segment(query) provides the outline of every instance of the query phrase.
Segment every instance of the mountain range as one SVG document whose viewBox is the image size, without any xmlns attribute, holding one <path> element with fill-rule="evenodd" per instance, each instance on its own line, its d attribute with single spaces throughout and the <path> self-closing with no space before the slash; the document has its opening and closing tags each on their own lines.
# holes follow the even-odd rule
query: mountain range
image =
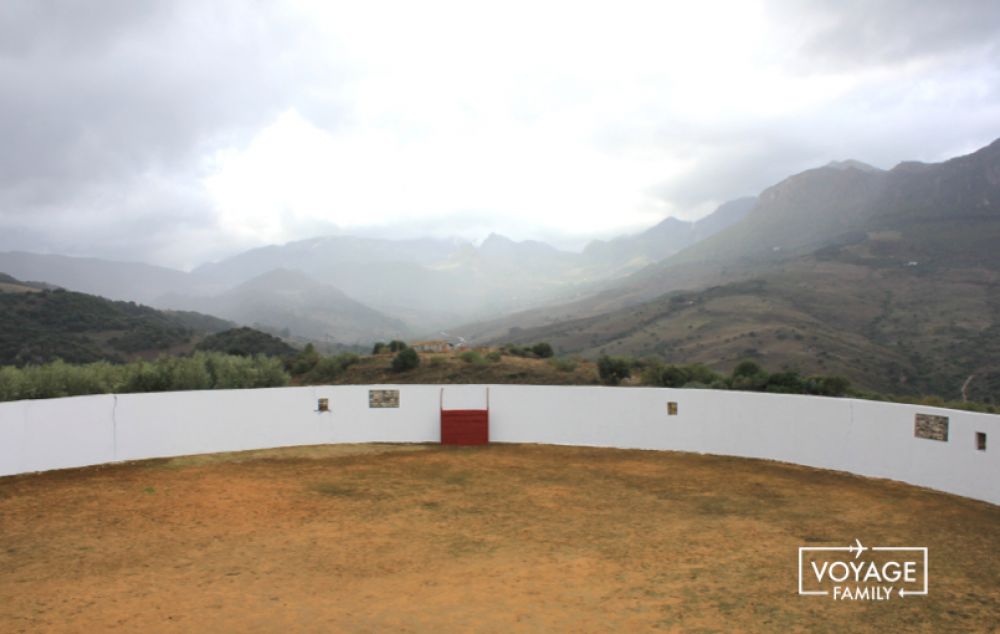
<svg viewBox="0 0 1000 634">
<path fill-rule="evenodd" d="M 0 253 L 0 270 L 24 279 L 38 279 L 70 289 L 117 300 L 137 301 L 160 308 L 206 311 L 240 323 L 300 337 L 354 343 L 432 332 L 461 323 L 587 296 L 605 282 L 627 274 L 716 232 L 739 219 L 752 198 L 721 206 L 717 213 L 695 223 L 668 219 L 646 231 L 604 243 L 592 243 L 581 253 L 567 252 L 538 241 L 514 241 L 494 233 L 477 246 L 465 241 L 433 239 L 399 240 L 329 236 L 258 248 L 186 272 L 152 265 L 20 252 Z"/>
<path fill-rule="evenodd" d="M 1000 395 L 1000 139 L 974 153 L 939 163 L 904 162 L 886 171 L 854 160 L 838 161 L 789 176 L 754 197 L 729 201 L 705 219 L 692 223 L 669 218 L 639 234 L 591 243 L 577 254 L 538 241 L 518 242 L 493 234 L 478 246 L 464 241 L 431 239 L 397 241 L 335 235 L 256 249 L 185 272 L 146 265 L 20 253 L 0 254 L 0 270 L 18 277 L 166 308 L 194 309 L 291 335 L 352 343 L 397 337 L 431 336 L 441 329 L 480 344 L 551 342 L 560 354 L 647 356 L 678 363 L 701 362 L 723 371 L 750 357 L 769 367 L 848 376 L 858 385 L 885 392 L 926 393 L 996 402 Z"/>
<path fill-rule="evenodd" d="M 794 175 L 762 192 L 755 207 L 738 223 L 581 301 L 455 329 L 473 341 L 549 341 L 563 353 L 648 355 L 679 362 L 702 362 L 717 368 L 731 367 L 743 358 L 756 358 L 769 367 L 842 374 L 867 387 L 887 392 L 926 393 L 994 402 L 1000 398 L 1000 248 L 1000 144 L 1000 140 L 974 153 L 937 164 L 905 162 L 887 171 L 854 162 L 834 164 Z"/>
</svg>

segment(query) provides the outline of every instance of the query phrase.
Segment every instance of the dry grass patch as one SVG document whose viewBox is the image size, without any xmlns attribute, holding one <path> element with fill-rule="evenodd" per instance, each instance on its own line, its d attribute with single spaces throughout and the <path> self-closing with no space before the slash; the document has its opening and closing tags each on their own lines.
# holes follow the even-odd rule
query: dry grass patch
<svg viewBox="0 0 1000 634">
<path fill-rule="evenodd" d="M 0 479 L 0 631 L 345 631 L 462 632 L 559 631 L 988 631 L 997 626 L 1000 601 L 1000 507 L 899 484 L 761 461 L 661 452 L 542 446 L 496 445 L 484 448 L 371 446 L 296 448 L 140 463 Z M 796 595 L 796 547 L 809 544 L 845 544 L 857 537 L 866 543 L 917 544 L 930 547 L 930 597 L 848 604 Z"/>
</svg>

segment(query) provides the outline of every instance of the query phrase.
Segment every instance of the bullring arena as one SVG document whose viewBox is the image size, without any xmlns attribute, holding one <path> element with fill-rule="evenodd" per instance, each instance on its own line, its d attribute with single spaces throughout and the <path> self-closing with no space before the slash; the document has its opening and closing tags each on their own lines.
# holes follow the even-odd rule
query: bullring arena
<svg viewBox="0 0 1000 634">
<path fill-rule="evenodd" d="M 673 389 L 501 386 L 419 386 L 344 386 L 82 397 L 0 404 L 0 627 L 0 631 L 493 632 L 526 631 L 997 631 L 1000 621 L 1000 464 L 993 444 L 1000 435 L 1000 417 L 916 406 L 809 397 Z M 802 547 L 851 544 L 856 539 L 867 544 L 917 545 L 928 550 L 928 594 L 880 601 L 840 601 L 798 594 L 798 556 Z M 487 446 L 442 446 L 442 412 L 488 410 Z"/>
</svg>

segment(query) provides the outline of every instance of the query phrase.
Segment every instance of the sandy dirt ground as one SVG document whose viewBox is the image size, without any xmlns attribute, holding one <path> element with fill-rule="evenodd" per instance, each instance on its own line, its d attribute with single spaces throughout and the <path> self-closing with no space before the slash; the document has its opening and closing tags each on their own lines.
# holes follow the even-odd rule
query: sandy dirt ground
<svg viewBox="0 0 1000 634">
<path fill-rule="evenodd" d="M 164 460 L 0 478 L 0 632 L 609 632 L 658 631 L 965 632 L 1000 631 L 1000 507 L 894 483 L 761 461 L 662 452 L 508 445 L 473 448 L 369 445 L 299 448 Z M 863 542 L 928 546 L 930 559 L 930 596 L 854 603 L 797 595 L 797 547 L 805 545 L 845 545 L 857 538 Z"/>
</svg>

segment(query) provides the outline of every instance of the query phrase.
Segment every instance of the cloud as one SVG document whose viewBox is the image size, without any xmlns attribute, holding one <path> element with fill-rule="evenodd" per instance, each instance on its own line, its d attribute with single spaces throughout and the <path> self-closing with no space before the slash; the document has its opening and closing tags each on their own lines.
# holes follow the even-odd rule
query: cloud
<svg viewBox="0 0 1000 634">
<path fill-rule="evenodd" d="M 695 218 L 727 199 L 759 191 L 792 173 L 835 159 L 856 158 L 885 168 L 904 159 L 939 160 L 991 142 L 1000 127 L 1000 7 L 988 2 L 711 2 L 697 3 L 623 2 L 612 5 L 514 2 L 485 7 L 462 2 L 333 3 L 305 0 L 261 4 L 109 0 L 97 3 L 14 0 L 0 7 L 0 249 L 49 250 L 189 266 L 245 248 L 335 231 L 480 237 L 493 231 L 572 244 L 652 225 L 666 215 Z"/>
<path fill-rule="evenodd" d="M 239 4 L 101 2 L 96 3 L 5 2 L 0 17 L 0 133 L 0 226 L 9 232 L 17 227 L 19 238 L 29 243 L 12 245 L 11 233 L 0 239 L 0 247 L 44 248 L 48 245 L 98 253 L 146 254 L 148 245 L 161 241 L 156 232 L 198 210 L 202 215 L 199 226 L 214 222 L 212 205 L 198 185 L 204 153 L 220 143 L 241 143 L 283 108 L 292 96 L 282 83 L 296 74 L 270 53 L 290 48 L 293 31 L 284 28 L 279 16 L 242 11 Z M 122 240 L 117 247 L 99 235 L 117 235 Z M 136 228 L 133 233 L 121 234 L 123 225 Z"/>
<path fill-rule="evenodd" d="M 954 0 L 947 2 L 932 0 L 884 0 L 876 3 L 863 0 L 816 0 L 809 2 L 780 0 L 768 4 L 775 20 L 782 21 L 804 34 L 796 54 L 804 68 L 849 69 L 863 66 L 884 65 L 897 66 L 920 61 L 938 61 L 943 58 L 982 49 L 989 55 L 995 55 L 1000 24 L 1000 4 L 978 0 Z"/>
</svg>

